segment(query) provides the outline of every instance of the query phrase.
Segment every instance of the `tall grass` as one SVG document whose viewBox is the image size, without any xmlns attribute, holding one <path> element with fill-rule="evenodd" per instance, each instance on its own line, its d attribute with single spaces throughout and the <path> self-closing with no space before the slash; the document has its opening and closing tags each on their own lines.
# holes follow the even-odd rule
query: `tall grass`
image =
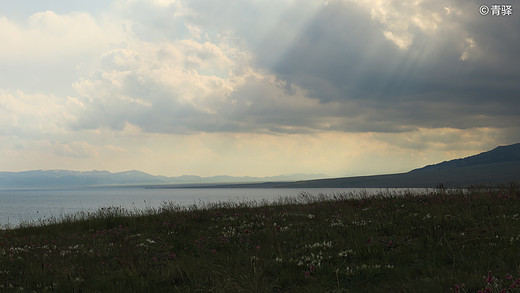
<svg viewBox="0 0 520 293">
<path fill-rule="evenodd" d="M 424 193 L 404 192 L 399 193 L 385 192 L 372 196 L 365 193 L 329 195 L 302 193 L 298 198 L 280 199 L 275 202 L 224 202 L 183 207 L 167 202 L 161 208 L 129 211 L 119 207 L 108 207 L 89 213 L 80 213 L 53 218 L 37 223 L 25 223 L 15 229 L 0 231 L 0 292 L 36 291 L 81 292 L 183 292 L 187 291 L 242 292 L 449 292 L 520 292 L 520 188 L 514 186 L 510 188 L 458 190 L 439 189 Z"/>
</svg>

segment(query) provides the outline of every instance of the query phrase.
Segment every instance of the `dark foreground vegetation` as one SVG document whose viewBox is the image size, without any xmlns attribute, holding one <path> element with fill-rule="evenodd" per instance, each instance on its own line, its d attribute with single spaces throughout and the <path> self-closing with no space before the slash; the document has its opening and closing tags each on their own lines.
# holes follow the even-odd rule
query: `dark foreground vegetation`
<svg viewBox="0 0 520 293">
<path fill-rule="evenodd" d="M 305 194 L 294 200 L 281 200 L 276 203 L 224 203 L 186 208 L 168 204 L 157 210 L 127 211 L 116 207 L 102 209 L 90 214 L 78 214 L 46 222 L 0 231 L 0 292 L 184 292 L 188 291 L 219 292 L 499 292 L 520 292 L 520 188 L 514 187 L 498 189 L 477 189 L 452 191 L 439 189 L 423 194 L 408 192 L 399 194 L 385 193 L 372 197 L 361 194 L 340 194 L 328 197 Z"/>
</svg>

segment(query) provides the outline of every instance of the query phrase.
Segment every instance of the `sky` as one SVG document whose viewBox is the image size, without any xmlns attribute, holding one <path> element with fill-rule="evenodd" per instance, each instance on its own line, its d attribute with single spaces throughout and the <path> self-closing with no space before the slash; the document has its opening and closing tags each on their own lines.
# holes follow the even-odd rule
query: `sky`
<svg viewBox="0 0 520 293">
<path fill-rule="evenodd" d="M 0 171 L 19 171 L 39 169 L 96 170 L 122 171 L 135 169 L 156 175 L 177 176 L 185 174 L 201 175 L 266 176 L 301 173 L 320 174 L 336 177 L 403 172 L 429 164 L 471 155 L 502 145 L 520 142 L 520 5 L 511 4 L 511 15 L 504 15 L 502 9 L 482 15 L 479 10 L 482 4 L 491 8 L 495 2 L 430 0 L 399 1 L 391 0 L 227 0 L 97 0 L 83 1 L 61 0 L 0 1 Z"/>
</svg>

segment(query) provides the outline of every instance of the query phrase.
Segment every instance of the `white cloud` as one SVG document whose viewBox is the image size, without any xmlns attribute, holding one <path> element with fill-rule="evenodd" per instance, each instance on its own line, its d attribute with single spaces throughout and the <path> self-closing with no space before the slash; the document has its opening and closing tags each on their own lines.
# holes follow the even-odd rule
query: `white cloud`
<svg viewBox="0 0 520 293">
<path fill-rule="evenodd" d="M 432 37 L 439 33 L 441 27 L 452 26 L 457 19 L 449 16 L 454 11 L 459 11 L 451 1 L 431 1 L 413 0 L 401 1 L 369 0 L 345 0 L 352 4 L 361 6 L 369 13 L 371 18 L 382 26 L 382 34 L 390 41 L 403 50 L 408 49 L 413 42 L 416 35 L 420 33 Z M 442 33 L 446 32 L 443 29 Z M 457 33 L 453 31 L 450 33 Z"/>
<path fill-rule="evenodd" d="M 19 90 L 13 92 L 0 90 L 0 132 L 4 134 L 9 134 L 19 136 L 40 137 L 49 134 L 55 134 L 67 132 L 66 125 L 73 121 L 77 112 L 77 102 L 74 102 L 74 98 L 66 99 L 62 99 L 51 94 L 28 94 Z"/>
<path fill-rule="evenodd" d="M 17 24 L 4 17 L 0 18 L 0 38 L 2 42 L 0 49 L 0 60 L 4 62 L 23 62 L 27 60 L 48 60 L 52 62 L 72 56 L 81 56 L 95 54 L 112 45 L 121 42 L 125 39 L 121 29 L 117 25 L 110 23 L 102 23 L 86 13 L 75 13 L 60 15 L 50 11 L 36 13 L 29 17 L 25 23 Z"/>
<path fill-rule="evenodd" d="M 398 34 L 394 34 L 392 31 L 384 31 L 383 34 L 387 39 L 393 42 L 401 49 L 407 49 L 412 42 L 413 38 L 414 37 L 407 33 Z"/>
<path fill-rule="evenodd" d="M 201 38 L 201 29 L 199 27 L 185 23 L 185 25 L 188 30 L 193 37 L 198 40 L 199 39 Z"/>
<path fill-rule="evenodd" d="M 96 62 L 101 54 L 128 41 L 131 37 L 131 32 L 125 30 L 125 21 L 115 16 L 110 17 L 100 16 L 95 18 L 90 14 L 82 12 L 73 12 L 66 14 L 58 14 L 52 11 L 41 11 L 33 14 L 27 18 L 16 21 L 6 17 L 0 17 L 0 64 L 2 68 L 0 72 L 0 89 L 11 90 L 20 89 L 25 92 L 35 92 L 50 93 L 61 96 L 74 95 L 71 86 L 74 81 L 97 66 Z"/>
<path fill-rule="evenodd" d="M 134 124 L 147 132 L 165 132 L 174 133 L 197 132 L 255 131 L 296 132 L 332 123 L 325 115 L 337 113 L 340 107 L 334 103 L 322 104 L 316 99 L 309 98 L 304 90 L 277 78 L 275 75 L 255 70 L 247 58 L 247 52 L 241 52 L 223 39 L 220 43 L 202 42 L 186 39 L 164 43 L 134 42 L 131 48 L 114 50 L 104 56 L 101 62 L 102 66 L 89 77 L 75 83 L 75 88 L 81 97 L 81 102 L 87 110 L 75 126 L 79 129 L 88 128 L 96 128 L 105 126 L 122 130 L 126 123 Z M 313 114 L 324 115 L 315 119 L 306 120 Z"/>
<path fill-rule="evenodd" d="M 181 40 L 175 42 L 159 44 L 145 43 L 135 43 L 132 49 L 123 49 L 115 50 L 105 55 L 102 60 L 103 67 L 98 70 L 89 78 L 75 83 L 75 89 L 83 96 L 85 105 L 92 107 L 98 107 L 107 113 L 89 112 L 88 115 L 100 115 L 100 124 L 104 122 L 122 127 L 127 120 L 141 126 L 152 127 L 146 120 L 150 119 L 160 123 L 171 121 L 177 115 L 185 116 L 199 112 L 204 113 L 211 113 L 215 111 L 212 107 L 216 99 L 223 99 L 229 83 L 225 78 L 231 69 L 231 62 L 216 45 L 208 42 L 200 43 L 189 40 Z M 168 127 L 168 125 L 162 125 L 158 127 Z"/>
<path fill-rule="evenodd" d="M 466 38 L 464 48 L 462 54 L 459 59 L 463 61 L 465 61 L 472 56 L 470 55 L 475 56 L 477 50 L 475 41 L 471 38 Z"/>
</svg>

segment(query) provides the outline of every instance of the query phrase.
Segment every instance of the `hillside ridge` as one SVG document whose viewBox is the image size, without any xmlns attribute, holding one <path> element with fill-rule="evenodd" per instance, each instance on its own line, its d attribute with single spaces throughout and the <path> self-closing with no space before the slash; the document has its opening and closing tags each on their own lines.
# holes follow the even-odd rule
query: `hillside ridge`
<svg viewBox="0 0 520 293">
<path fill-rule="evenodd" d="M 428 170 L 440 170 L 448 168 L 452 168 L 474 166 L 480 165 L 491 164 L 520 161 L 520 143 L 516 143 L 511 145 L 499 146 L 489 151 L 487 151 L 474 155 L 462 158 L 446 161 L 439 163 L 430 165 L 410 171 L 411 172 L 423 171 Z"/>
</svg>

